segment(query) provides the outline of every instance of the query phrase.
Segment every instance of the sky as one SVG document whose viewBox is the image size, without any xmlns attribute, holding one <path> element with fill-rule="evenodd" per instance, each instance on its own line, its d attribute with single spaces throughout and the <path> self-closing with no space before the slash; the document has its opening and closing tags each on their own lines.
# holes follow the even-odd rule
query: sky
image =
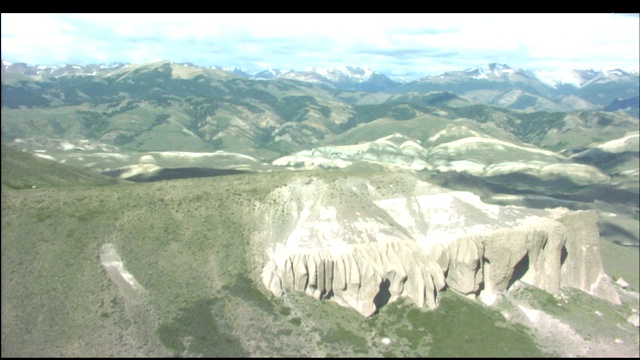
<svg viewBox="0 0 640 360">
<path fill-rule="evenodd" d="M 162 13 L 149 14 L 17 13 L 1 13 L 1 56 L 4 61 L 41 65 L 127 63 L 137 64 L 165 60 L 181 63 L 186 62 L 205 67 L 214 66 L 238 68 L 253 74 L 266 69 L 303 70 L 313 67 L 324 68 L 344 65 L 371 69 L 391 77 L 410 80 L 425 76 L 466 69 L 490 63 L 506 64 L 513 68 L 555 70 L 580 69 L 608 70 L 617 68 L 637 71 L 640 63 L 640 15 L 611 13 L 545 14 L 502 14 L 358 13 L 241 13 L 178 14 Z"/>
</svg>

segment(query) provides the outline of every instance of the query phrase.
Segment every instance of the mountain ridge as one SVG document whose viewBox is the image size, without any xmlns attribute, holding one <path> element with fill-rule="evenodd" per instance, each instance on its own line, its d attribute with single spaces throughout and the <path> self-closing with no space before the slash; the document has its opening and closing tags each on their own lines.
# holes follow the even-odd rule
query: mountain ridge
<svg viewBox="0 0 640 360">
<path fill-rule="evenodd" d="M 625 87 L 625 92 L 616 92 L 600 100 L 587 92 L 586 88 L 598 88 L 612 82 L 637 84 L 638 72 L 618 69 L 603 70 L 583 69 L 540 70 L 532 69 L 514 69 L 505 64 L 490 63 L 459 71 L 448 71 L 441 74 L 422 77 L 407 82 L 392 79 L 382 73 L 365 68 L 342 65 L 328 68 L 309 67 L 302 70 L 267 69 L 252 74 L 237 68 L 213 66 L 203 67 L 188 63 L 176 63 L 165 60 L 163 62 L 196 68 L 219 70 L 248 79 L 265 80 L 284 78 L 315 83 L 339 90 L 361 90 L 371 92 L 389 91 L 403 93 L 414 91 L 439 91 L 445 89 L 441 84 L 446 80 L 448 86 L 459 86 L 470 81 L 467 87 L 478 88 L 477 80 L 489 80 L 497 83 L 483 85 L 492 88 L 515 89 L 520 88 L 526 92 L 528 96 L 542 96 L 551 100 L 558 106 L 567 95 L 587 96 L 585 106 L 593 108 L 597 106 L 605 107 L 616 98 L 627 98 L 639 95 Z M 97 65 L 28 65 L 24 63 L 11 63 L 2 59 L 2 74 L 15 74 L 25 75 L 35 79 L 43 79 L 68 75 L 94 75 L 124 68 L 133 64 L 116 63 Z M 457 93 L 479 101 L 478 96 Z"/>
</svg>

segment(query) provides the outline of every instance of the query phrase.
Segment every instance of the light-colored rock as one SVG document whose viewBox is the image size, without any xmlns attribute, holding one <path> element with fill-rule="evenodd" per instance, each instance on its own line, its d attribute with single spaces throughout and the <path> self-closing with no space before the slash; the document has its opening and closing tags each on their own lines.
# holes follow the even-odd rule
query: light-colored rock
<svg viewBox="0 0 640 360">
<path fill-rule="evenodd" d="M 487 204 L 470 192 L 453 191 L 420 181 L 407 174 L 390 174 L 389 186 L 373 186 L 370 180 L 352 177 L 329 180 L 310 178 L 298 179 L 273 191 L 265 205 L 257 210 L 261 228 L 253 237 L 266 251 L 262 273 L 263 284 L 276 296 L 282 296 L 284 289 L 294 289 L 318 299 L 326 299 L 354 309 L 365 316 L 370 316 L 380 307 L 401 297 L 407 298 L 420 307 L 435 308 L 438 302 L 438 293 L 446 287 L 464 295 L 490 303 L 519 280 L 556 294 L 561 287 L 574 287 L 615 303 L 621 302 L 603 270 L 600 256 L 596 213 L 591 211 L 572 212 L 566 209 L 535 209 Z"/>
<path fill-rule="evenodd" d="M 616 281 L 616 282 L 621 288 L 625 289 L 630 285 L 622 278 L 618 278 Z"/>
<path fill-rule="evenodd" d="M 396 300 L 400 296 L 406 296 L 419 306 L 435 307 L 436 303 L 435 293 L 445 287 L 444 277 L 437 262 L 425 256 L 416 244 L 395 242 L 385 242 L 365 245 L 353 244 L 347 253 L 335 256 L 325 248 L 321 248 L 302 252 L 276 254 L 262 272 L 264 285 L 277 296 L 281 296 L 283 286 L 293 288 L 317 299 L 330 299 L 344 306 L 351 307 L 368 316 L 374 313 L 380 304 L 376 305 L 377 301 L 385 303 Z M 377 300 L 376 295 L 382 298 Z"/>
<path fill-rule="evenodd" d="M 100 260 L 102 266 L 109 276 L 121 289 L 129 289 L 138 290 L 142 288 L 133 275 L 126 270 L 121 258 L 116 250 L 115 245 L 109 243 L 103 245 L 100 252 Z"/>
<path fill-rule="evenodd" d="M 637 314 L 633 314 L 626 320 L 634 326 L 636 327 L 640 327 L 640 316 Z"/>
<path fill-rule="evenodd" d="M 481 259 L 482 253 L 474 240 L 466 238 L 458 238 L 448 246 L 450 262 L 449 263 L 449 270 L 447 276 L 447 282 L 448 286 L 460 293 L 465 294 L 472 294 L 478 291 L 482 282 L 482 264 Z"/>
<path fill-rule="evenodd" d="M 570 213 L 559 219 L 562 224 L 566 226 L 569 235 L 565 244 L 567 255 L 561 266 L 561 286 L 578 288 L 588 293 L 618 304 L 622 303 L 611 283 L 611 279 L 604 273 L 600 253 L 600 243 L 597 225 L 597 215 L 595 211 L 584 211 L 580 212 Z"/>
</svg>

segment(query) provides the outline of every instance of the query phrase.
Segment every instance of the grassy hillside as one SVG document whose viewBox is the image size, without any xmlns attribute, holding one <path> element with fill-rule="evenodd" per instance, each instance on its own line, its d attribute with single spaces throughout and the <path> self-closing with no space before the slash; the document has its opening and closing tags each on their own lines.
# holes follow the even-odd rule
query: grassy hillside
<svg viewBox="0 0 640 360">
<path fill-rule="evenodd" d="M 116 179 L 101 175 L 93 171 L 80 169 L 75 167 L 66 166 L 46 159 L 36 157 L 31 154 L 22 151 L 16 148 L 9 146 L 3 144 L 1 150 L 1 180 L 3 191 L 5 187 L 16 189 L 21 189 L 43 187 L 52 187 L 59 188 L 85 186 L 98 186 L 119 183 Z"/>
<path fill-rule="evenodd" d="M 258 280 L 262 264 L 253 263 L 252 235 L 256 230 L 257 207 L 273 189 L 294 178 L 312 174 L 287 172 L 253 173 L 146 183 L 101 183 L 102 177 L 90 177 L 45 160 L 25 158 L 25 154 L 3 149 L 3 184 L 30 184 L 37 180 L 38 187 L 2 186 L 2 357 L 83 356 L 275 356 L 279 357 L 318 356 L 471 356 L 486 357 L 507 356 L 524 357 L 545 355 L 525 327 L 507 322 L 496 310 L 446 291 L 437 310 L 430 312 L 422 311 L 402 301 L 383 307 L 376 316 L 366 320 L 354 311 L 329 302 L 320 302 L 302 294 L 288 293 L 283 300 L 273 297 Z M 113 244 L 128 269 L 142 289 L 126 288 L 112 282 L 100 263 L 100 252 L 104 244 Z M 339 171 L 313 172 L 326 179 L 369 174 Z M 384 336 L 392 340 L 391 346 L 381 343 Z"/>
</svg>

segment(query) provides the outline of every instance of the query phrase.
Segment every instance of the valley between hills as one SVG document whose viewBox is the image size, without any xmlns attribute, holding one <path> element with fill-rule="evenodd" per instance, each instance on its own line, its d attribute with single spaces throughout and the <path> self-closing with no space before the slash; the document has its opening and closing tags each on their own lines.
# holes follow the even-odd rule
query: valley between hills
<svg viewBox="0 0 640 360">
<path fill-rule="evenodd" d="M 534 73 L 495 64 L 401 84 L 379 75 L 355 83 L 297 71 L 266 78 L 164 61 L 150 64 L 50 69 L 2 63 L 2 357 L 165 356 L 202 357 L 637 357 L 639 349 L 639 159 L 638 76 L 620 71 L 601 74 L 574 72 L 591 78 L 575 85 L 537 81 Z"/>
</svg>

